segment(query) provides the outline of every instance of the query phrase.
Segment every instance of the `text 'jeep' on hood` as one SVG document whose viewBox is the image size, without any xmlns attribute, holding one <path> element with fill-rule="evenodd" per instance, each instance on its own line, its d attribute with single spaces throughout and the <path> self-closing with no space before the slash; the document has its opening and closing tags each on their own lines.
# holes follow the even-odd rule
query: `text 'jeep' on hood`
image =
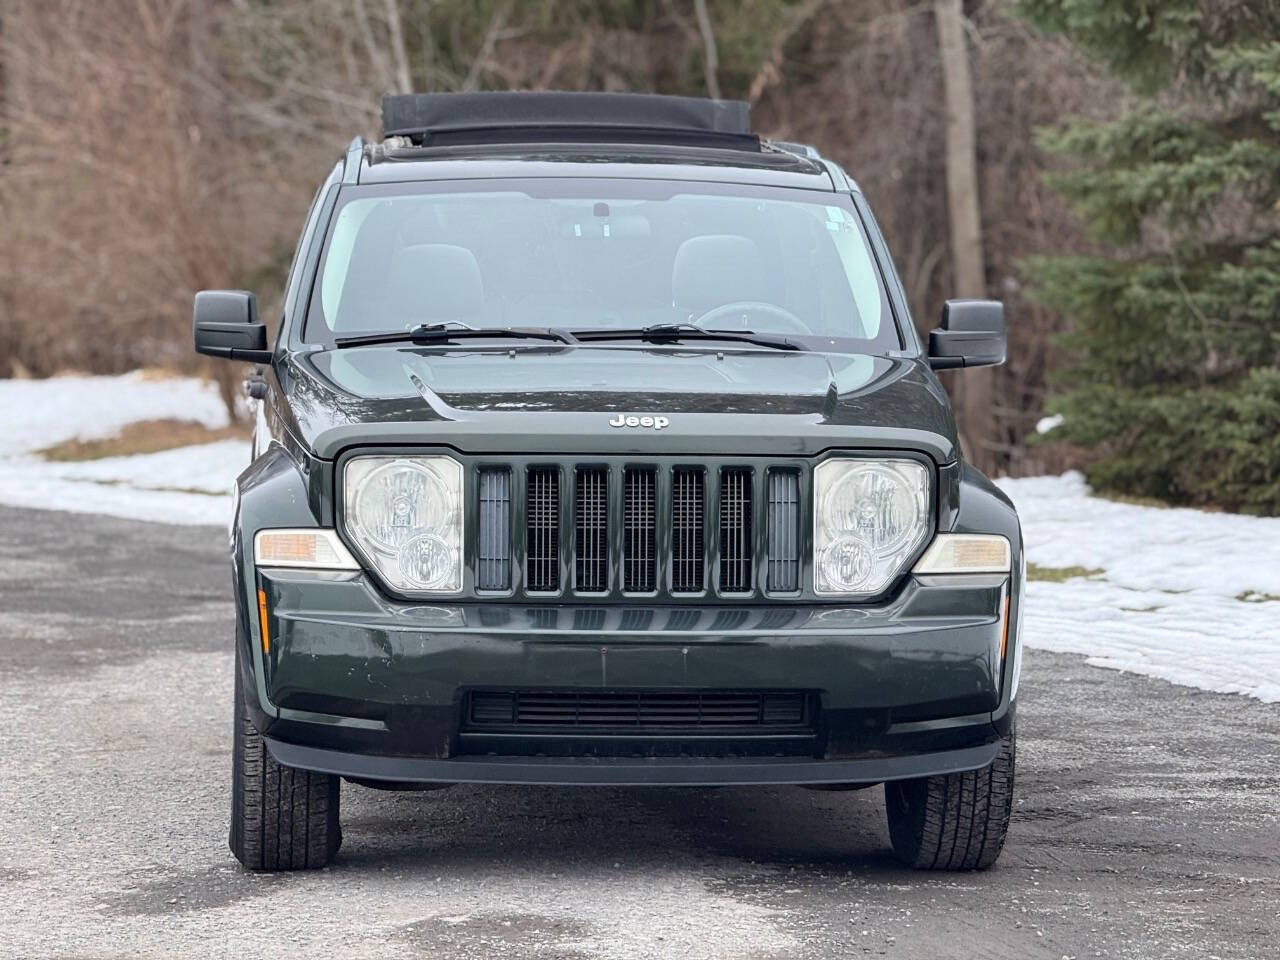
<svg viewBox="0 0 1280 960">
<path fill-rule="evenodd" d="M 885 243 L 857 184 L 812 148 L 760 139 L 742 103 L 644 95 L 513 93 L 387 96 L 381 143 L 354 141 L 316 195 L 301 234 L 273 343 L 249 291 L 204 291 L 195 298 L 194 334 L 198 352 L 261 364 L 253 461 L 239 479 L 231 542 L 238 616 L 231 850 L 250 869 L 320 867 L 338 852 L 340 779 L 393 788 L 475 783 L 885 786 L 890 839 L 897 856 L 918 867 L 985 868 L 1000 854 L 1011 809 L 1023 586 L 1021 533 L 1009 499 L 961 458 L 952 409 L 934 371 L 1004 361 L 1004 310 L 994 301 L 948 301 L 926 347 L 917 335 Z"/>
</svg>

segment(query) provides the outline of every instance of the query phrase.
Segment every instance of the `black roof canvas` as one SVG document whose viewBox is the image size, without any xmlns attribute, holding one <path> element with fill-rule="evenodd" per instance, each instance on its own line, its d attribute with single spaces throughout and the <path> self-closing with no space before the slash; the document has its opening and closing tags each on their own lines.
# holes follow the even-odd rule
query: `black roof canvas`
<svg viewBox="0 0 1280 960">
<path fill-rule="evenodd" d="M 447 146 L 463 144 L 539 142 L 615 142 L 658 143 L 760 150 L 759 138 L 750 132 L 747 102 L 645 94 L 568 92 L 486 92 L 466 93 L 385 95 L 382 102 L 383 133 L 385 137 L 403 136 L 422 146 Z"/>
</svg>

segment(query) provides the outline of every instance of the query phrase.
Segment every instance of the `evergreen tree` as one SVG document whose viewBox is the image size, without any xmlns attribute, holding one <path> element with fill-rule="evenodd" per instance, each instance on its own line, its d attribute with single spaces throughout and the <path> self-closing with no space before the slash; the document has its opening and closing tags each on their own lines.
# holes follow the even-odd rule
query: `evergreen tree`
<svg viewBox="0 0 1280 960">
<path fill-rule="evenodd" d="M 1064 34 L 1132 87 L 1137 105 L 1118 119 L 1102 122 L 1078 119 L 1044 135 L 1044 147 L 1073 161 L 1069 172 L 1054 176 L 1054 184 L 1072 201 L 1095 242 L 1110 255 L 1039 258 L 1025 264 L 1036 295 L 1068 316 L 1071 331 L 1065 343 L 1074 357 L 1050 406 L 1066 418 L 1053 436 L 1094 447 L 1101 456 L 1086 471 L 1096 488 L 1190 503 L 1213 503 L 1250 513 L 1280 514 L 1280 3 L 1275 0 L 1020 0 L 1025 16 L 1043 29 Z"/>
</svg>

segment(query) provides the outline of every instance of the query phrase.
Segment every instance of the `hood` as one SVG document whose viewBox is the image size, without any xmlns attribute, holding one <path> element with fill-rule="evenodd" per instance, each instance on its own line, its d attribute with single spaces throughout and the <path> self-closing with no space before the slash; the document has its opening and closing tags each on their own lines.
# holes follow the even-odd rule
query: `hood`
<svg viewBox="0 0 1280 960">
<path fill-rule="evenodd" d="M 720 351 L 661 346 L 578 345 L 479 351 L 445 351 L 428 347 L 370 347 L 292 355 L 279 371 L 290 409 L 282 412 L 314 454 L 328 459 L 354 443 L 447 443 L 464 452 L 711 454 L 810 454 L 837 445 L 923 450 L 942 463 L 955 459 L 955 425 L 947 398 L 933 374 L 919 361 L 866 355 L 725 349 Z M 666 424 L 628 424 L 626 418 L 660 417 Z"/>
</svg>

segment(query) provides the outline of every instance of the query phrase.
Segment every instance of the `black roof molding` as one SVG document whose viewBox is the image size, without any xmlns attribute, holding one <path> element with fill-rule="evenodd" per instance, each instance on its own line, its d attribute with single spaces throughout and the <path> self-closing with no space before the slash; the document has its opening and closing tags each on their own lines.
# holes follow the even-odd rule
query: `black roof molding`
<svg viewBox="0 0 1280 960">
<path fill-rule="evenodd" d="M 382 102 L 383 137 L 402 137 L 421 147 L 511 143 L 634 143 L 725 148 L 760 152 L 760 138 L 750 132 L 747 102 L 645 94 L 572 92 L 485 92 L 467 93 L 384 95 Z"/>
</svg>

